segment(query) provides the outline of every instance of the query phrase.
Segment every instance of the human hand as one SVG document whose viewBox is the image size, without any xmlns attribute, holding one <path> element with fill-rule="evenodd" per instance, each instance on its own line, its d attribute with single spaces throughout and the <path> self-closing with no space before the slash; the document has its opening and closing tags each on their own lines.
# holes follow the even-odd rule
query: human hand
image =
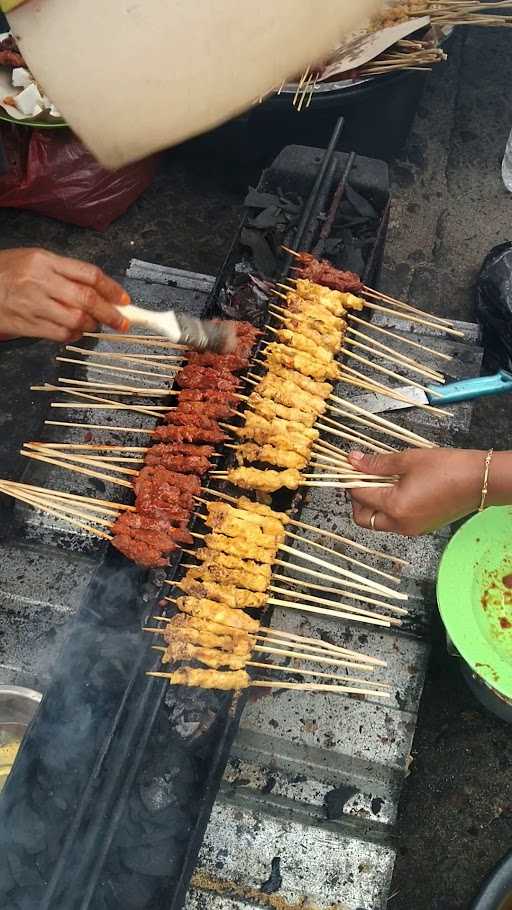
<svg viewBox="0 0 512 910">
<path fill-rule="evenodd" d="M 353 489 L 352 494 L 354 521 L 363 528 L 370 528 L 373 515 L 375 530 L 393 532 L 408 536 L 416 536 L 433 531 L 479 509 L 484 473 L 486 453 L 480 451 L 436 448 L 432 449 L 416 449 L 388 455 L 364 455 L 356 451 L 350 455 L 349 459 L 354 468 L 362 472 L 386 476 L 398 475 L 398 482 L 388 489 Z"/>
<path fill-rule="evenodd" d="M 23 248 L 0 251 L 0 333 L 12 336 L 35 337 L 61 342 L 76 340 L 85 332 L 96 331 L 99 322 L 121 331 L 126 330 L 127 323 L 116 308 L 130 302 L 129 296 L 120 285 L 108 277 L 96 266 L 70 258 L 59 256 L 41 249 Z"/>
</svg>

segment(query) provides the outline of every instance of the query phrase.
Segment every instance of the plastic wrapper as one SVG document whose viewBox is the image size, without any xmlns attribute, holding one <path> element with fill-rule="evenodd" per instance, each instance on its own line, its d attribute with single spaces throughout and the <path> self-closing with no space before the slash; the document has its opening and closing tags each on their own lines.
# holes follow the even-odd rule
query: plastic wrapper
<svg viewBox="0 0 512 910">
<path fill-rule="evenodd" d="M 151 183 L 157 169 L 157 157 L 152 157 L 114 172 L 105 171 L 68 129 L 39 130 L 7 124 L 2 124 L 1 137 L 8 166 L 7 172 L 0 177 L 0 207 L 25 209 L 85 228 L 104 230 L 133 204 Z"/>
<path fill-rule="evenodd" d="M 479 275 L 476 288 L 476 313 L 482 327 L 487 360 L 492 362 L 493 367 L 512 371 L 512 242 L 505 242 L 493 248 L 486 256 Z"/>
</svg>

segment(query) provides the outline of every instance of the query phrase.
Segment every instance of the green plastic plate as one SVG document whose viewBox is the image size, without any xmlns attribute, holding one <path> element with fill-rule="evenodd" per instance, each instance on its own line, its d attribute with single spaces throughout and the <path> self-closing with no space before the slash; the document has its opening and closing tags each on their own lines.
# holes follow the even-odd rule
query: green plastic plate
<svg viewBox="0 0 512 910">
<path fill-rule="evenodd" d="M 442 557 L 437 582 L 437 597 L 441 616 L 450 639 L 462 657 L 475 673 L 505 698 L 512 699 L 512 507 L 490 508 L 468 520 L 452 538 Z"/>
</svg>

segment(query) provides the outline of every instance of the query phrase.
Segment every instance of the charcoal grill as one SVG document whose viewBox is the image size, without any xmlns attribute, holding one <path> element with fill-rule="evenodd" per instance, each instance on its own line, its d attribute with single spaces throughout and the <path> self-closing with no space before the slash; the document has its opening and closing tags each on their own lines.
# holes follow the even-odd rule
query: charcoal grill
<svg viewBox="0 0 512 910">
<path fill-rule="evenodd" d="M 112 550 L 82 540 L 75 534 L 42 529 L 22 507 L 16 510 L 19 538 L 35 546 L 50 542 L 69 551 L 84 551 L 100 563 L 86 592 L 38 714 L 31 727 L 0 802 L 0 826 L 4 847 L 0 860 L 0 894 L 3 910 L 112 910 L 131 907 L 170 910 L 182 905 L 247 696 L 179 689 L 146 677 L 144 671 L 159 663 L 151 651 L 152 640 L 140 634 L 141 625 L 154 613 L 163 594 L 163 572 L 144 573 Z M 338 211 L 347 183 L 369 198 L 380 214 L 372 242 L 365 247 L 365 281 L 374 285 L 378 283 L 389 210 L 387 171 L 385 164 L 335 152 L 337 132 L 327 152 L 297 146 L 285 149 L 262 176 L 259 190 L 299 193 L 303 200 L 302 218 L 286 239 L 290 245 L 319 252 L 335 237 Z M 227 311 L 234 304 L 230 291 L 236 274 L 252 267 L 241 239 L 243 221 L 216 281 L 135 263 L 128 276 L 129 280 L 178 295 L 210 317 Z M 25 479 L 42 478 L 41 469 L 29 467 Z M 283 256 L 276 274 L 285 274 L 289 262 Z M 301 494 L 292 499 L 296 514 L 301 508 Z M 166 575 L 171 579 L 179 568 L 177 559 Z"/>
</svg>

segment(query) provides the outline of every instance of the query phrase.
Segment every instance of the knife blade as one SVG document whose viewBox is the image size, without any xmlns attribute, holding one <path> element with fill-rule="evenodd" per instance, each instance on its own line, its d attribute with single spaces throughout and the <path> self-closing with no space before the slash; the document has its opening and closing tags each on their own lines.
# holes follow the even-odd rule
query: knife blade
<svg viewBox="0 0 512 910">
<path fill-rule="evenodd" d="M 414 387 L 405 386 L 393 390 L 420 404 L 446 405 L 473 400 L 477 398 L 512 392 L 512 373 L 504 369 L 491 376 L 476 377 L 442 385 L 429 385 L 430 394 Z M 376 393 L 368 393 L 348 400 L 371 413 L 409 409 L 413 405 Z"/>
</svg>

